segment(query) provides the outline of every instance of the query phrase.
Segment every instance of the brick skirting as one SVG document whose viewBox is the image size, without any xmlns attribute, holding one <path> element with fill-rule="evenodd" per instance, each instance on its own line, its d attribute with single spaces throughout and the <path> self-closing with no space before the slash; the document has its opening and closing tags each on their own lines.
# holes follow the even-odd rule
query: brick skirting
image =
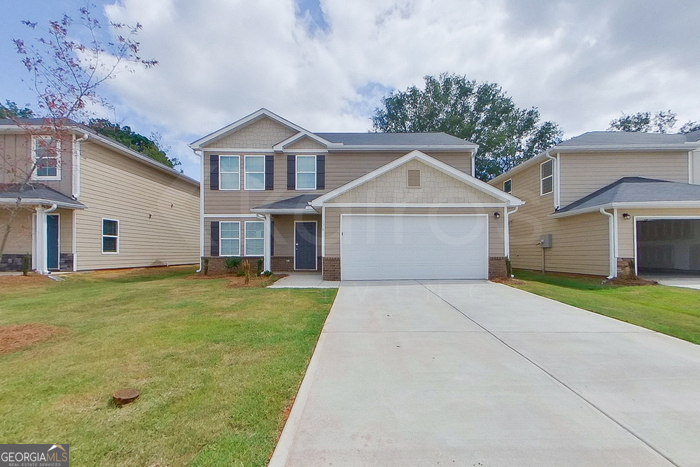
<svg viewBox="0 0 700 467">
<path fill-rule="evenodd" d="M 503 278 L 507 277 L 507 257 L 489 257 L 489 279 L 499 278 Z"/>
<path fill-rule="evenodd" d="M 332 281 L 340 281 L 340 258 L 336 257 L 325 257 L 322 259 L 323 265 L 323 280 Z"/>
<path fill-rule="evenodd" d="M 276 273 L 279 272 L 290 272 L 294 271 L 294 257 L 292 256 L 289 257 L 285 256 L 274 256 L 271 261 L 272 271 Z"/>
<path fill-rule="evenodd" d="M 23 254 L 3 254 L 2 259 L 0 262 L 0 272 L 21 272 L 23 268 L 23 258 L 27 255 Z M 61 253 L 59 260 L 59 271 L 73 271 L 74 254 L 70 253 Z M 31 255 L 29 255 L 29 268 L 31 271 Z"/>
<path fill-rule="evenodd" d="M 226 261 L 229 257 L 201 257 L 203 269 L 212 274 L 236 273 L 238 269 L 228 269 L 226 266 Z M 257 271 L 257 264 L 259 257 L 241 257 L 241 261 L 248 260 L 251 265 L 251 270 L 254 275 Z"/>
</svg>

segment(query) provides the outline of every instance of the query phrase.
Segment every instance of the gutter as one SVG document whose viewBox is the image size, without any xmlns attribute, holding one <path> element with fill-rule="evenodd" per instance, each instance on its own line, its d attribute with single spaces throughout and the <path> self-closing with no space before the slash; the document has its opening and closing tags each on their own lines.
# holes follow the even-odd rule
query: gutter
<svg viewBox="0 0 700 467">
<path fill-rule="evenodd" d="M 204 159 L 203 152 L 199 151 L 200 152 L 198 155 L 198 151 L 193 149 L 193 151 L 200 159 L 200 179 L 201 181 L 199 185 L 200 191 L 200 211 L 199 215 L 200 233 L 200 237 L 199 241 L 200 245 L 200 266 L 196 273 L 199 273 L 203 271 L 204 241 L 204 232 L 205 228 L 204 213 L 204 198 L 205 194 L 204 185 Z"/>
<path fill-rule="evenodd" d="M 54 210 L 58 208 L 79 209 L 85 209 L 86 206 L 79 204 L 74 204 L 62 202 L 57 202 L 53 200 L 44 199 L 38 198 L 21 198 L 20 205 L 46 205 L 57 206 Z M 12 199 L 10 198 L 0 198 L 0 205 L 8 204 L 13 204 L 13 205 L 17 203 L 17 198 Z"/>
</svg>

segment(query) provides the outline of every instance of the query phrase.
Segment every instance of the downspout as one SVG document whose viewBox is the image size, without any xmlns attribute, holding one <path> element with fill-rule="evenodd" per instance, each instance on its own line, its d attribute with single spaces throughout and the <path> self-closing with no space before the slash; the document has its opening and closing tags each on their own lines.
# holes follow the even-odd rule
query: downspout
<svg viewBox="0 0 700 467">
<path fill-rule="evenodd" d="M 82 137 L 77 140 L 73 134 L 73 177 L 72 184 L 73 190 L 72 194 L 73 198 L 77 200 L 81 193 L 81 143 L 87 141 L 89 137 L 89 133 L 84 133 Z"/>
<path fill-rule="evenodd" d="M 475 161 L 476 153 L 478 149 L 476 149 L 471 152 L 471 176 L 474 177 L 475 177 L 475 171 L 476 173 L 475 165 Z"/>
<path fill-rule="evenodd" d="M 199 214 L 200 222 L 200 266 L 196 273 L 199 273 L 203 271 L 204 242 L 204 230 L 205 226 L 204 221 L 204 156 L 202 151 L 192 150 L 200 159 L 200 216 Z"/>
<path fill-rule="evenodd" d="M 549 159 L 553 161 L 553 169 L 552 174 L 553 178 L 554 202 L 554 207 L 555 211 L 560 208 L 559 177 L 559 152 L 556 157 L 550 156 L 549 152 L 545 152 L 545 156 Z"/>
<path fill-rule="evenodd" d="M 606 278 L 613 279 L 617 274 L 616 261 L 615 240 L 615 236 L 614 227 L 615 217 L 613 214 L 609 213 L 602 207 L 599 210 L 601 214 L 603 214 L 609 217 L 609 259 L 610 257 L 609 265 L 609 269 L 610 275 Z"/>
<path fill-rule="evenodd" d="M 520 206 L 516 206 L 512 211 L 508 211 L 507 206 L 504 211 L 505 215 L 504 216 L 504 251 L 506 258 L 510 259 L 510 244 L 509 221 L 509 216 L 517 212 Z"/>
</svg>

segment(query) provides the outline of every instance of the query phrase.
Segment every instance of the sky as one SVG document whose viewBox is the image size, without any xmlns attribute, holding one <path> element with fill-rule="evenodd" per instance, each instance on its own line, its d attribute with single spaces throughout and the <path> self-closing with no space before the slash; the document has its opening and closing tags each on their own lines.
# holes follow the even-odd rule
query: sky
<svg viewBox="0 0 700 467">
<path fill-rule="evenodd" d="M 423 85 L 423 77 L 449 71 L 476 81 L 498 83 L 520 108 L 538 107 L 542 119 L 559 123 L 567 139 L 587 131 L 606 130 L 610 121 L 626 112 L 672 110 L 678 114 L 679 124 L 700 119 L 700 3 L 696 0 L 670 0 L 666 2 L 639 0 L 105 0 L 94 0 L 96 16 L 106 25 L 109 21 L 144 25 L 138 37 L 143 58 L 159 60 L 158 67 L 121 73 L 101 87 L 100 92 L 114 107 L 99 114 L 147 136 L 158 132 L 170 155 L 181 159 L 184 173 L 199 180 L 199 161 L 187 144 L 263 107 L 311 131 L 370 131 L 372 114 L 389 92 Z M 43 24 L 66 13 L 75 16 L 85 0 L 4 0 L 0 23 L 0 98 L 35 107 L 35 98 L 24 80 L 30 78 L 12 44 L 13 37 L 30 40 L 38 35 L 20 24 L 25 19 Z"/>
</svg>

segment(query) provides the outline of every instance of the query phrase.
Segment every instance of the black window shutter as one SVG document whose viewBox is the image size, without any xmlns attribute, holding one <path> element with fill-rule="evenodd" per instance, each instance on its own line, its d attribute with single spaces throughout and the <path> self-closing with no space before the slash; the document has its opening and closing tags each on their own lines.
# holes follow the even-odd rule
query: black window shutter
<svg viewBox="0 0 700 467">
<path fill-rule="evenodd" d="M 316 159 L 317 163 L 316 178 L 317 178 L 316 183 L 316 188 L 319 190 L 325 189 L 325 155 L 318 155 Z"/>
<path fill-rule="evenodd" d="M 295 190 L 296 188 L 295 177 L 296 173 L 295 162 L 295 155 L 287 155 L 287 190 Z"/>
<path fill-rule="evenodd" d="M 210 155 L 210 190 L 219 190 L 219 155 Z"/>
<path fill-rule="evenodd" d="M 219 221 L 211 221 L 211 247 L 210 252 L 212 257 L 219 257 Z"/>
<path fill-rule="evenodd" d="M 265 190 L 274 190 L 274 155 L 265 155 Z"/>
</svg>

